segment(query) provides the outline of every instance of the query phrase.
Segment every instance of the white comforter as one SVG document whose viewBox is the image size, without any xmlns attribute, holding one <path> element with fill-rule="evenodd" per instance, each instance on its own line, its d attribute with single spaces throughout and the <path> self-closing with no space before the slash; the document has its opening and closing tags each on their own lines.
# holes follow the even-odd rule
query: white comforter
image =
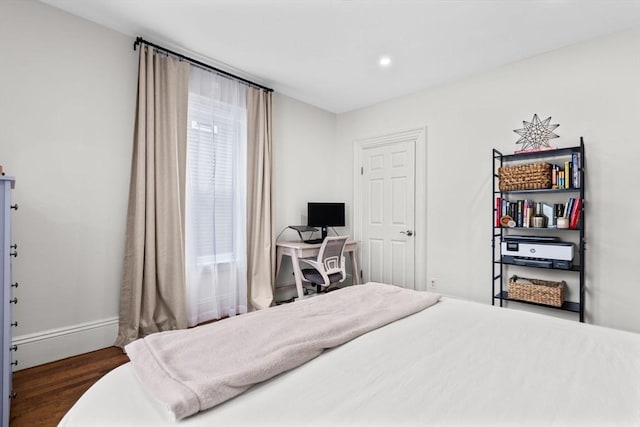
<svg viewBox="0 0 640 427">
<path fill-rule="evenodd" d="M 157 333 L 131 343 L 125 347 L 139 380 L 155 398 L 165 403 L 177 420 L 217 405 L 242 393 L 254 385 L 301 365 L 316 357 L 326 350 L 343 344 L 365 333 L 429 307 L 438 302 L 440 295 L 427 292 L 419 292 L 385 284 L 371 283 L 367 286 L 351 286 L 326 295 L 251 313 L 191 329 Z"/>
<path fill-rule="evenodd" d="M 296 369 L 274 378 L 223 404 L 176 423 L 165 409 L 146 393 L 135 377 L 129 364 L 117 368 L 93 386 L 76 404 L 61 422 L 63 426 L 285 426 L 640 426 L 640 336 L 525 312 L 445 298 L 428 309 L 371 332 L 324 354 Z"/>
</svg>

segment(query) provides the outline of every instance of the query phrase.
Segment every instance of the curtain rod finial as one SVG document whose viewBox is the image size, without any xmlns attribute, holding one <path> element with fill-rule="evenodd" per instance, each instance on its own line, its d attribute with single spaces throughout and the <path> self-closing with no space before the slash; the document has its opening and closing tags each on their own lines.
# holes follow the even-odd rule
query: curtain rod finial
<svg viewBox="0 0 640 427">
<path fill-rule="evenodd" d="M 143 38 L 138 36 L 135 41 L 133 45 L 133 49 L 134 51 L 136 50 L 138 45 L 144 42 Z"/>
</svg>

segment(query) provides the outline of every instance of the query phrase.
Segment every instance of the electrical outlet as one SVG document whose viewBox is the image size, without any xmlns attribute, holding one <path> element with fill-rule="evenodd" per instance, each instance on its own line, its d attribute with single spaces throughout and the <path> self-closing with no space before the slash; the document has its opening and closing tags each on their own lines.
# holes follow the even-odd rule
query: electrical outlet
<svg viewBox="0 0 640 427">
<path fill-rule="evenodd" d="M 437 280 L 435 278 L 431 278 L 429 282 L 429 287 L 432 289 L 436 289 L 437 287 Z"/>
</svg>

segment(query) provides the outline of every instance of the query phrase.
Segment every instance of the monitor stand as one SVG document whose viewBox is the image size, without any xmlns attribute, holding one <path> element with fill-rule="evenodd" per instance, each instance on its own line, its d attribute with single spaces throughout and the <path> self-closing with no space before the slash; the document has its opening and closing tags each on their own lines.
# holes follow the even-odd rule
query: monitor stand
<svg viewBox="0 0 640 427">
<path fill-rule="evenodd" d="M 321 228 L 321 232 L 322 242 L 327 237 L 328 233 L 328 227 L 326 226 L 322 226 Z"/>
</svg>

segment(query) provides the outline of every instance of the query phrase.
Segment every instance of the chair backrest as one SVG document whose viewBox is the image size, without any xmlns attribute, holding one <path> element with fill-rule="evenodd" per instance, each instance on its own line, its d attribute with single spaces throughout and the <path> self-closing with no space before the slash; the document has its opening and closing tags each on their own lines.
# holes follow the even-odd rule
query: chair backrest
<svg viewBox="0 0 640 427">
<path fill-rule="evenodd" d="M 344 280 L 345 274 L 346 276 L 344 261 L 344 248 L 348 238 L 348 236 L 334 236 L 330 237 L 326 237 L 323 242 L 318 255 L 317 262 L 323 266 L 327 275 L 338 273 L 342 273 Z"/>
</svg>

